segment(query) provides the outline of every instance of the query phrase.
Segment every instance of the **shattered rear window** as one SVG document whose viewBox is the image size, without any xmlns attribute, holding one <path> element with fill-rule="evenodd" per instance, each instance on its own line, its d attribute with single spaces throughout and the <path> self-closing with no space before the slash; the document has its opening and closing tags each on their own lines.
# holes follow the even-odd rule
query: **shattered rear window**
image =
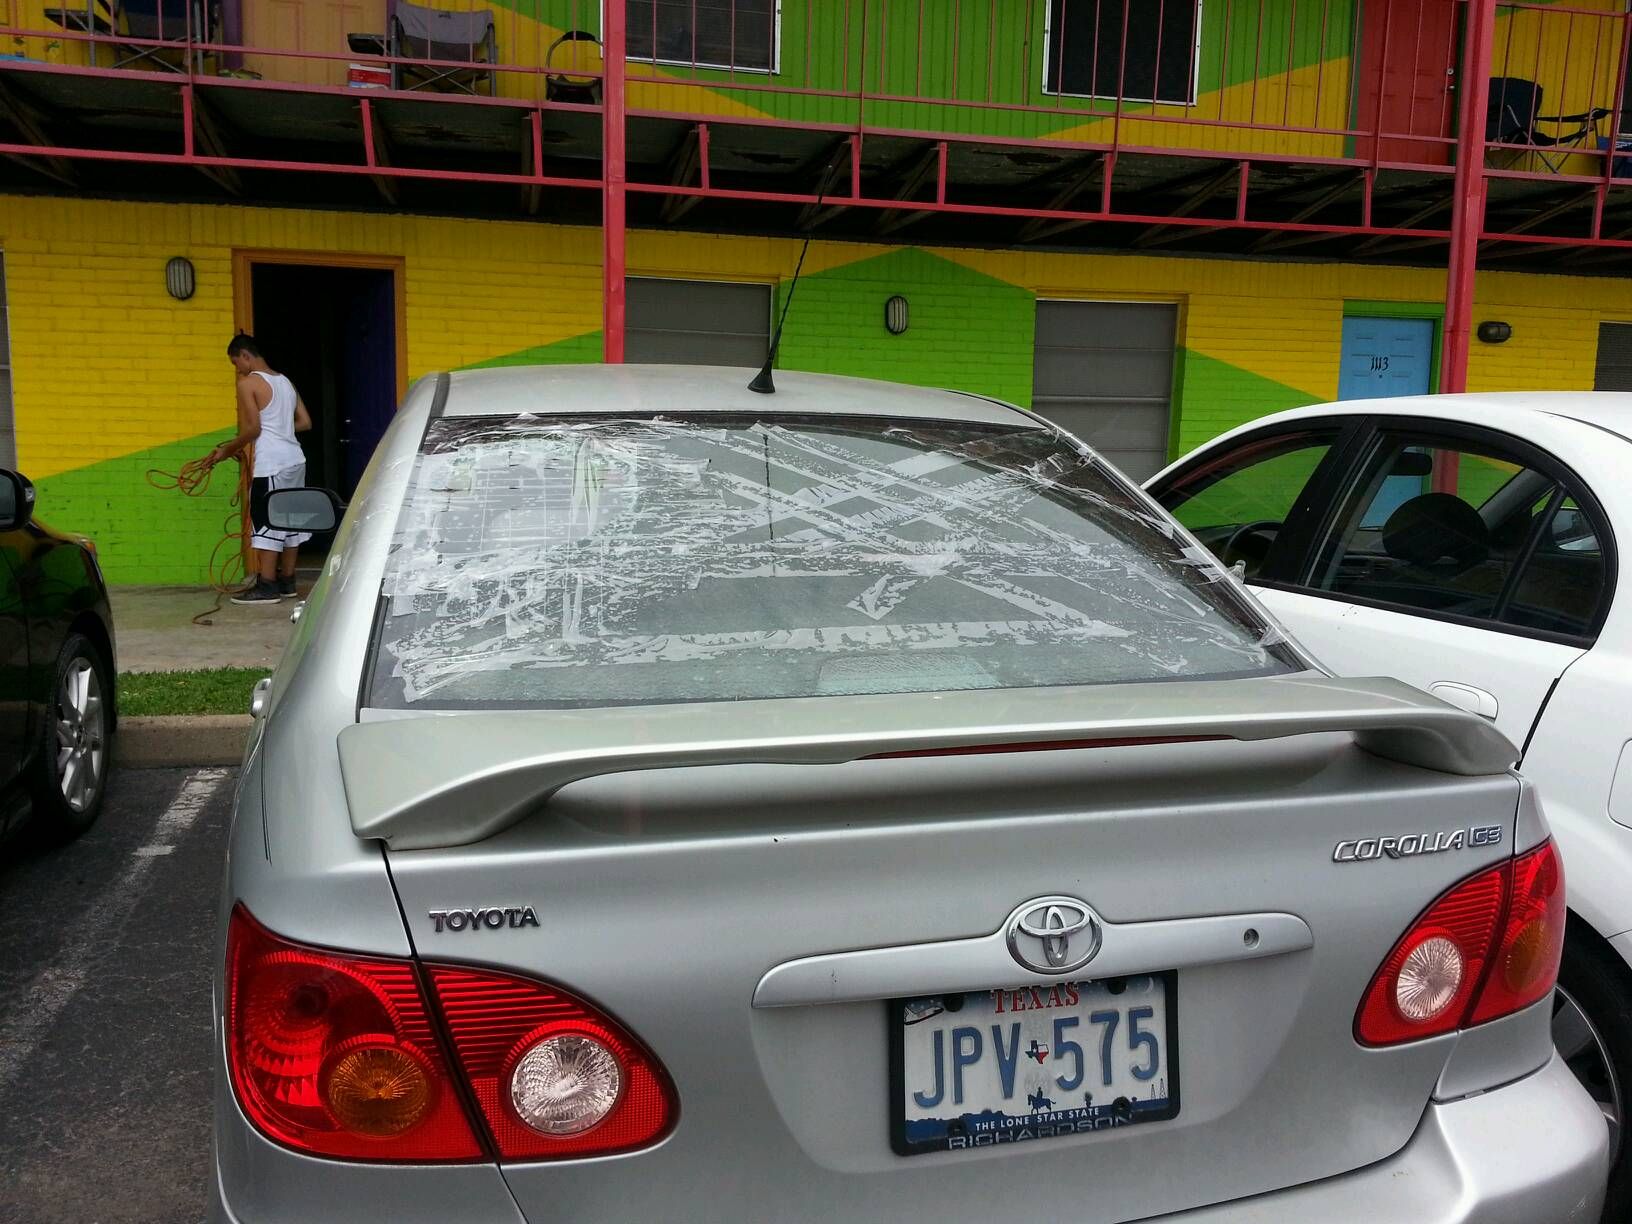
<svg viewBox="0 0 1632 1224">
<path fill-rule="evenodd" d="M 386 569 L 369 704 L 385 708 L 570 707 L 1089 684 L 1265 674 L 1293 670 L 1291 660 L 1204 554 L 1194 555 L 1090 456 L 1046 429 L 844 417 L 523 417 L 435 419 L 418 456 Z"/>
</svg>

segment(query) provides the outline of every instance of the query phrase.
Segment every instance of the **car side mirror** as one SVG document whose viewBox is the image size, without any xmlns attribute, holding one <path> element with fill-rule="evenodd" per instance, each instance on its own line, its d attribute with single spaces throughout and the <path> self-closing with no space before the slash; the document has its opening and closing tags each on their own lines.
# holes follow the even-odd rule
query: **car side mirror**
<svg viewBox="0 0 1632 1224">
<path fill-rule="evenodd" d="M 1596 548 L 1596 541 L 1590 522 L 1580 510 L 1560 509 L 1552 518 L 1547 527 L 1546 542 L 1551 548 L 1561 550 L 1579 550 Z"/>
<path fill-rule="evenodd" d="M 1395 459 L 1388 473 L 1389 476 L 1424 477 L 1431 475 L 1433 471 L 1433 457 L 1425 452 L 1408 450 L 1400 453 Z"/>
<path fill-rule="evenodd" d="M 18 473 L 0 469 L 0 531 L 9 531 L 25 525 L 32 517 L 36 496 L 33 484 Z"/>
<path fill-rule="evenodd" d="M 267 498 L 266 513 L 268 526 L 274 529 L 310 533 L 322 533 L 334 530 L 339 523 L 344 507 L 333 493 L 325 489 L 313 487 L 273 490 Z"/>
</svg>

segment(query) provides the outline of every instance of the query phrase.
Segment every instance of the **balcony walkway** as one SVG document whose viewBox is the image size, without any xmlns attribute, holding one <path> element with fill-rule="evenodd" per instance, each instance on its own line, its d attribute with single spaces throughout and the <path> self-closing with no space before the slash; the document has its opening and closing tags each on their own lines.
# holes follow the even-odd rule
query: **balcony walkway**
<svg viewBox="0 0 1632 1224">
<path fill-rule="evenodd" d="M 956 30 L 990 12 L 993 40 L 978 52 L 897 28 L 895 50 L 871 67 L 822 65 L 820 20 L 835 24 L 827 42 L 849 47 L 854 13 L 906 12 L 903 0 L 837 0 L 806 21 L 804 65 L 788 62 L 790 31 L 782 30 L 782 69 L 773 75 L 631 58 L 623 97 L 630 225 L 927 243 L 1325 257 L 1444 264 L 1456 198 L 1455 93 L 1401 108 L 1383 82 L 1367 95 L 1360 0 L 1212 0 L 1202 15 L 1225 37 L 1215 65 L 1198 33 L 1185 98 L 1152 104 L 1131 101 L 1125 60 L 1117 96 L 1076 98 L 1069 75 L 1013 87 L 1040 74 L 1031 40 L 1001 41 L 995 0 L 953 0 Z M 167 40 L 13 26 L 4 30 L 31 58 L 0 58 L 0 190 L 374 209 L 599 225 L 602 211 L 605 65 L 503 53 L 480 94 L 314 84 L 354 57 L 342 52 L 230 45 L 171 30 Z M 1632 258 L 1632 154 L 1611 156 L 1607 132 L 1620 129 L 1629 16 L 1604 8 L 1499 3 L 1492 72 L 1547 81 L 1546 97 L 1601 113 L 1557 149 L 1536 144 L 1540 125 L 1494 127 L 1481 154 L 1487 205 L 1480 260 L 1520 269 L 1622 270 Z M 1419 68 L 1443 39 L 1420 20 L 1405 58 Z M 468 69 L 464 62 L 368 55 L 379 68 Z M 154 54 L 120 69 L 106 66 L 145 48 Z M 262 67 L 257 80 L 228 65 L 252 61 Z M 1383 30 L 1385 54 L 1409 34 Z M 1452 14 L 1480 0 L 1437 0 Z M 869 34 L 882 45 L 892 30 L 882 23 Z M 49 36 L 55 60 L 33 53 Z"/>
</svg>

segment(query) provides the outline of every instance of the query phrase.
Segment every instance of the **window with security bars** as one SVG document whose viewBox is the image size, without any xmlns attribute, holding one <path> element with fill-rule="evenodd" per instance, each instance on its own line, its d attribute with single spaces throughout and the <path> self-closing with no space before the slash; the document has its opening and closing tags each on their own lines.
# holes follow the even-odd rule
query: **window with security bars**
<svg viewBox="0 0 1632 1224">
<path fill-rule="evenodd" d="M 12 380 L 9 341 L 9 326 L 4 255 L 0 252 L 0 467 L 14 469 L 16 465 L 15 431 L 11 387 Z"/>
<path fill-rule="evenodd" d="M 1188 105 L 1194 103 L 1200 0 L 1049 0 L 1048 12 L 1046 92 L 1066 95 Z"/>
<path fill-rule="evenodd" d="M 776 71 L 776 46 L 780 5 L 777 0 L 627 0 L 627 54 L 630 59 L 724 69 L 770 72 Z"/>
<path fill-rule="evenodd" d="M 1632 323 L 1601 322 L 1599 326 L 1594 386 L 1595 391 L 1632 391 Z"/>
</svg>

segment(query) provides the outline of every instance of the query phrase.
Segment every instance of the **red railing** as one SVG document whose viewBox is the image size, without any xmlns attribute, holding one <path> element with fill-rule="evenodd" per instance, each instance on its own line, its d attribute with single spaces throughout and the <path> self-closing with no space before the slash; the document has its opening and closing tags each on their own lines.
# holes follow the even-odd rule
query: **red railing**
<svg viewBox="0 0 1632 1224">
<path fill-rule="evenodd" d="M 1378 214 L 1379 182 L 1415 176 L 1445 192 L 1459 164 L 1457 124 L 1469 99 L 1459 53 L 1470 16 L 1494 14 L 1489 62 L 1497 84 L 1478 177 L 1495 193 L 1557 188 L 1562 194 L 1514 222 L 1481 233 L 1488 243 L 1527 245 L 1632 240 L 1615 219 L 1619 188 L 1632 186 L 1632 150 L 1619 147 L 1632 20 L 1616 0 L 1552 4 L 1466 0 L 812 0 L 727 0 L 724 25 L 686 17 L 685 5 L 623 0 L 625 51 L 610 74 L 602 52 L 602 0 L 539 0 L 547 23 L 470 0 L 438 0 L 437 9 L 463 19 L 489 14 L 492 36 L 475 65 L 474 42 L 434 55 L 392 38 L 386 0 L 361 31 L 298 22 L 284 39 L 257 22 L 257 0 L 226 0 L 221 21 L 202 0 L 146 0 L 155 15 L 139 30 L 129 10 L 111 20 L 108 0 L 75 0 L 50 25 L 0 28 L 27 59 L 0 62 L 6 70 L 167 81 L 181 88 L 183 122 L 175 147 L 67 146 L 36 130 L 0 146 L 11 157 L 187 163 L 213 169 L 247 168 L 603 189 L 604 170 L 546 173 L 542 134 L 557 112 L 626 113 L 628 122 L 684 120 L 692 129 L 689 173 L 645 166 L 627 186 L 636 195 L 844 207 L 915 215 L 937 212 L 1028 220 L 1032 238 L 1100 219 L 1196 231 L 1225 228 L 1280 230 L 1301 238 L 1351 232 L 1417 244 L 1444 241 L 1447 195 L 1429 196 L 1421 210 Z M 357 102 L 359 147 L 338 157 L 239 157 L 203 137 L 198 120 L 214 90 L 343 95 Z M 510 110 L 529 125 L 527 165 L 503 170 L 402 163 L 387 151 L 376 109 L 409 98 Z M 835 143 L 830 172 L 818 181 L 723 183 L 712 161 L 728 130 L 768 127 L 827 134 Z M 1078 188 L 1043 199 L 1005 199 L 958 189 L 960 164 L 995 147 L 1094 156 Z M 1155 210 L 1112 198 L 1133 162 L 1177 155 L 1213 161 L 1193 194 Z M 1276 165 L 1332 174 L 1330 194 L 1273 214 L 1260 213 L 1253 197 Z M 865 141 L 906 137 L 919 142 L 908 182 L 868 187 L 863 166 Z M 1588 205 L 1592 224 L 1558 233 L 1549 222 Z M 1332 220 L 1326 209 L 1359 184 L 1355 213 Z"/>
<path fill-rule="evenodd" d="M 1492 61 L 1491 122 L 1487 130 L 1489 172 L 1495 177 L 1557 176 L 1585 182 L 1610 174 L 1611 146 L 1631 116 L 1624 116 L 1628 39 L 1632 34 L 1632 14 L 1558 4 L 1499 3 Z"/>
<path fill-rule="evenodd" d="M 630 113 L 752 120 L 867 132 L 1060 141 L 1098 148 L 1232 154 L 1283 160 L 1327 160 L 1432 170 L 1450 166 L 1455 143 L 1455 54 L 1465 0 L 806 0 L 802 5 L 765 0 L 730 0 L 724 26 L 685 20 L 683 6 L 626 0 L 630 21 L 626 78 Z M 6 25 L 0 33 L 58 68 L 164 73 L 214 81 L 224 72 L 284 89 L 343 88 L 351 64 L 377 67 L 395 84 L 410 69 L 420 78 L 470 68 L 468 59 L 391 53 L 387 2 L 355 32 L 334 21 L 296 23 L 281 40 L 257 22 L 257 0 L 225 4 L 226 19 L 205 21 L 214 5 L 151 0 L 158 17 L 138 32 L 129 16 L 110 24 L 106 0 L 48 9 L 59 21 L 45 29 Z M 473 95 L 540 104 L 600 95 L 600 0 L 544 0 L 538 7 L 549 23 L 472 0 L 439 0 L 438 11 L 492 17 L 495 53 Z M 1424 97 L 1419 87 L 1438 67 L 1440 88 Z M 321 0 L 310 0 L 310 14 L 326 12 Z"/>
<path fill-rule="evenodd" d="M 1615 204 L 1624 213 L 1632 187 L 1632 139 L 1622 133 L 1632 127 L 1627 101 L 1629 49 L 1632 45 L 1632 13 L 1579 4 L 1497 3 L 1486 126 L 1485 177 L 1493 194 L 1543 182 L 1558 190 L 1519 222 L 1486 229 L 1487 260 L 1521 256 L 1537 246 L 1581 246 L 1632 247 L 1632 217 L 1623 216 L 1606 229 Z"/>
<path fill-rule="evenodd" d="M 247 37 L 222 17 L 202 21 L 205 4 L 158 0 L 153 16 L 136 21 L 120 9 L 110 24 L 107 0 L 82 0 L 45 10 L 55 23 L 44 27 L 0 23 L 0 46 L 7 42 L 22 50 L 6 58 L 63 70 L 150 74 L 162 79 L 179 76 L 197 80 L 235 79 L 259 82 L 281 90 L 304 87 L 417 91 L 438 71 L 491 75 L 492 83 L 455 84 L 451 78 L 429 83 L 438 98 L 500 97 L 513 101 L 546 101 L 552 82 L 595 89 L 602 74 L 597 44 L 558 39 L 513 9 L 495 10 L 467 0 L 458 5 L 437 3 L 434 11 L 463 16 L 485 15 L 493 20 L 493 57 L 476 58 L 482 48 L 465 43 L 445 44 L 452 56 L 391 50 L 392 25 L 380 0 L 381 19 L 358 23 L 373 28 L 357 31 L 332 30 L 333 37 L 320 39 L 298 22 L 291 41 Z M 595 20 L 599 9 L 595 0 L 558 0 L 570 15 Z M 349 67 L 386 70 L 388 81 L 379 84 L 361 77 L 348 82 Z M 397 73 L 412 69 L 416 80 L 403 83 Z M 245 11 L 253 12 L 255 0 L 239 0 Z M 5 16 L 7 0 L 0 0 L 0 17 Z M 324 0 L 309 0 L 316 11 Z"/>
<path fill-rule="evenodd" d="M 764 32 L 768 43 L 720 68 L 720 57 L 682 49 L 658 53 L 657 6 L 646 6 L 654 28 L 630 56 L 630 89 L 686 84 L 803 121 L 826 121 L 862 131 L 1061 139 L 1097 146 L 1364 160 L 1445 167 L 1454 143 L 1454 102 L 1447 96 L 1433 131 L 1394 122 L 1405 112 L 1399 107 L 1364 109 L 1361 75 L 1382 66 L 1360 63 L 1363 0 L 1041 0 L 833 0 L 807 6 Z M 1411 138 L 1410 157 L 1390 158 L 1386 140 Z M 1454 48 L 1447 27 L 1413 33 Z M 1438 0 L 1448 14 L 1460 10 L 1464 0 Z M 1414 0 L 1398 0 L 1386 9 L 1417 7 Z M 1391 46 L 1398 53 L 1406 40 L 1395 30 Z"/>
</svg>

